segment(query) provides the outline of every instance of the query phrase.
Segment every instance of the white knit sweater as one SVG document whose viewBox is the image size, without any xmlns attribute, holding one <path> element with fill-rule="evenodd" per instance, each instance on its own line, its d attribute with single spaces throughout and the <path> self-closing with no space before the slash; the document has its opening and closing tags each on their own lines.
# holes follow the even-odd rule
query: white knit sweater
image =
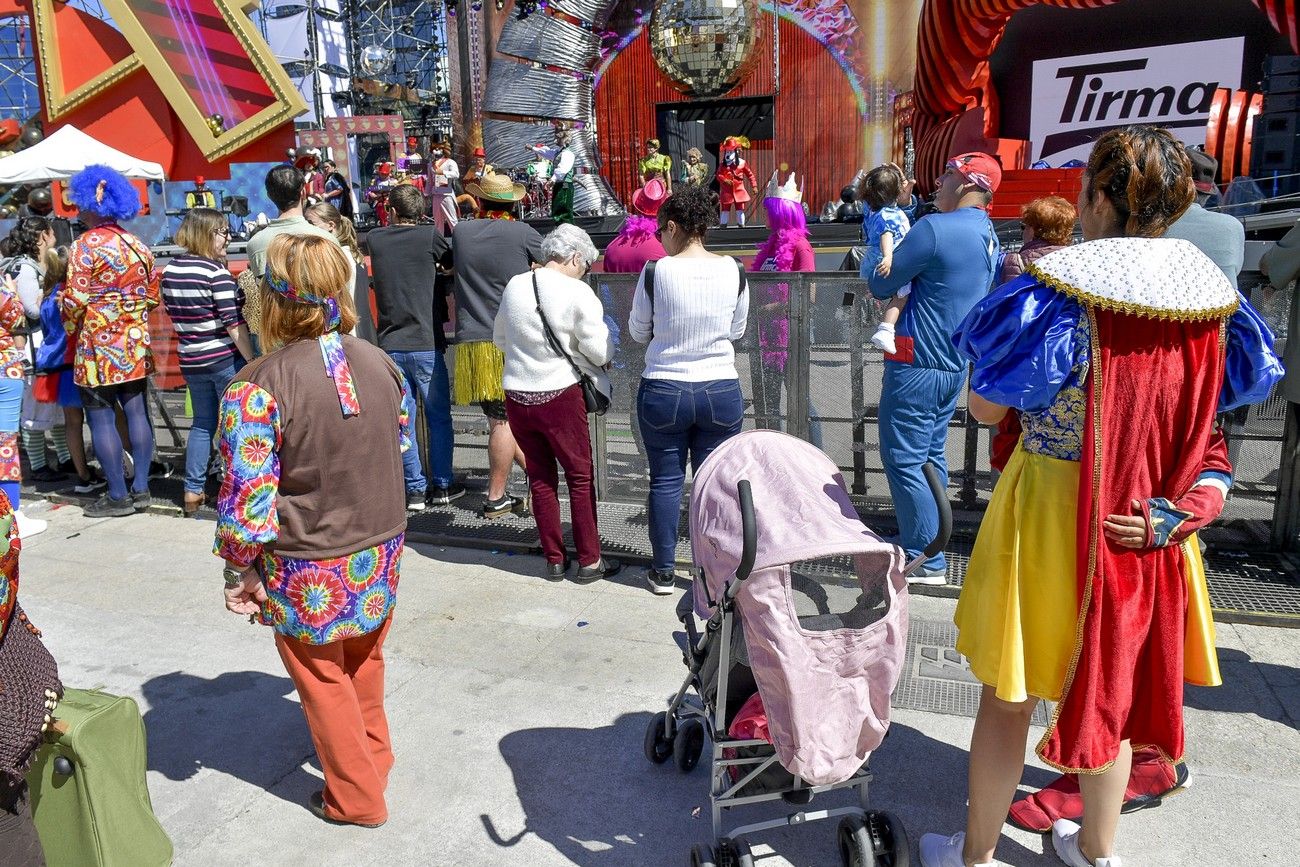
<svg viewBox="0 0 1300 867">
<path fill-rule="evenodd" d="M 542 308 L 557 339 L 578 366 L 594 378 L 603 393 L 609 394 L 609 381 L 602 368 L 613 356 L 613 345 L 601 302 L 588 285 L 550 268 L 539 268 L 533 272 L 517 275 L 506 284 L 494 324 L 493 341 L 504 353 L 503 386 L 505 390 L 539 392 L 561 390 L 576 383 L 577 379 L 569 363 L 552 348 L 545 338 L 533 288 L 533 274 L 537 277 Z"/>
<path fill-rule="evenodd" d="M 732 342 L 744 336 L 749 306 L 749 291 L 740 291 L 740 274 L 736 261 L 730 257 L 708 258 L 665 257 L 657 262 L 653 308 L 644 287 L 645 273 L 643 269 L 635 292 L 628 324 L 631 337 L 641 343 L 649 342 L 643 378 L 699 382 L 738 378 Z"/>
</svg>

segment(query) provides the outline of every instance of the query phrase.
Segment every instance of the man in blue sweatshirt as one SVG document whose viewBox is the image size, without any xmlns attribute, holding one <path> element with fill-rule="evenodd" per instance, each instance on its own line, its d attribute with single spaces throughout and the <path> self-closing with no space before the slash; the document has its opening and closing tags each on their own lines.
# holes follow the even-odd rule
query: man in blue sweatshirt
<svg viewBox="0 0 1300 867">
<path fill-rule="evenodd" d="M 910 558 L 919 554 L 938 532 L 938 511 L 921 470 L 926 462 L 934 463 L 947 482 L 946 448 L 947 430 L 965 380 L 966 368 L 950 337 L 974 305 L 991 289 L 1000 248 L 986 209 L 1001 179 L 1001 168 L 994 158 L 984 153 L 966 153 L 948 161 L 944 175 L 936 180 L 938 212 L 919 219 L 895 250 L 889 275 L 872 275 L 868 285 L 875 298 L 886 299 L 910 282 L 912 289 L 895 331 L 897 352 L 886 356 L 879 424 L 882 459 L 900 527 L 901 542 Z M 940 552 L 909 578 L 909 582 L 936 585 L 946 583 L 946 560 Z"/>
</svg>

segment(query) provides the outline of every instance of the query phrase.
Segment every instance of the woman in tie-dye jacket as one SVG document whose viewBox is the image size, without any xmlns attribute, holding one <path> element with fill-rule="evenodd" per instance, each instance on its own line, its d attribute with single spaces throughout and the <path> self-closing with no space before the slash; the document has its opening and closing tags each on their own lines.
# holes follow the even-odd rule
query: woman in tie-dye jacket
<svg viewBox="0 0 1300 867">
<path fill-rule="evenodd" d="M 401 452 L 410 446 L 410 400 L 402 374 L 382 350 L 347 334 L 357 321 L 348 287 L 354 265 L 330 238 L 284 234 L 268 248 L 260 336 L 270 353 L 242 368 L 224 392 L 218 425 L 225 475 L 219 498 L 215 553 L 225 560 L 226 607 L 274 628 L 277 649 L 299 693 L 325 777 L 324 790 L 313 795 L 308 806 L 326 821 L 376 827 L 388 818 L 384 794 L 393 760 L 383 706 L 384 664 L 382 649 L 395 601 L 406 520 Z"/>
</svg>

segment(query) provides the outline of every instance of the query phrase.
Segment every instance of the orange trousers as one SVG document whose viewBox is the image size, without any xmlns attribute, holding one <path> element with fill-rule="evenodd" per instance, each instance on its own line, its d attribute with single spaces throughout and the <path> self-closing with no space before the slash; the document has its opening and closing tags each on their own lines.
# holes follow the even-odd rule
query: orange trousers
<svg viewBox="0 0 1300 867">
<path fill-rule="evenodd" d="M 324 795 L 325 813 L 334 820 L 371 824 L 387 821 L 385 794 L 389 773 L 394 762 L 384 704 L 384 663 L 382 647 L 392 621 L 391 615 L 379 629 L 362 636 L 322 645 L 310 645 L 276 632 L 275 639 L 279 654 L 297 690 L 325 778 Z"/>
</svg>

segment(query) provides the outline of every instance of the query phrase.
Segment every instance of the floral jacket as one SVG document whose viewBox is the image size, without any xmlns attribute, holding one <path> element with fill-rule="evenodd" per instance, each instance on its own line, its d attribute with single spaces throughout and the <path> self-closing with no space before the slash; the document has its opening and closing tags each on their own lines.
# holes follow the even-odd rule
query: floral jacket
<svg viewBox="0 0 1300 867">
<path fill-rule="evenodd" d="M 323 560 L 310 560 L 280 555 L 263 547 L 279 537 L 279 518 L 276 507 L 280 473 L 281 411 L 272 395 L 252 382 L 235 382 L 224 392 L 219 415 L 220 452 L 227 470 L 218 503 L 218 522 L 214 554 L 241 566 L 257 566 L 264 579 L 268 599 L 261 608 L 260 622 L 305 644 L 320 645 L 366 634 L 380 628 L 395 604 L 404 533 L 349 555 Z M 413 445 L 410 421 L 415 408 L 404 380 L 396 432 L 403 452 Z"/>
<path fill-rule="evenodd" d="M 143 378 L 153 372 L 147 313 L 160 304 L 159 277 L 154 268 L 154 259 L 147 245 L 115 224 L 108 223 L 86 232 L 72 245 L 62 303 L 64 327 L 75 340 L 74 382 L 79 386 L 94 387 L 119 384 Z"/>
</svg>

